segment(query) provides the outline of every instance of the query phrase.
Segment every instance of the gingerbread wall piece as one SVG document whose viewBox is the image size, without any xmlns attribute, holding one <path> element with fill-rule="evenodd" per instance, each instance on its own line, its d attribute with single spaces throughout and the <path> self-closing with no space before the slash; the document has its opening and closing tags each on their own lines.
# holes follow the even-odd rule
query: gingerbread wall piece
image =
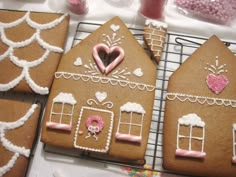
<svg viewBox="0 0 236 177">
<path fill-rule="evenodd" d="M 143 160 L 147 144 L 152 113 L 155 90 L 156 67 L 122 21 L 117 16 L 103 25 L 64 55 L 57 71 L 55 74 L 55 78 L 51 93 L 49 97 L 44 118 L 42 130 L 42 141 L 47 144 L 69 148 L 75 148 L 82 151 L 98 152 L 104 155 L 121 159 L 137 160 L 141 159 Z M 51 107 L 54 97 L 60 93 L 58 92 L 71 93 L 77 102 L 74 108 L 72 127 L 70 133 L 49 128 L 45 125 L 49 120 Z M 115 133 L 121 133 L 130 139 L 132 137 L 134 141 L 128 141 L 117 137 Z M 123 122 L 128 120 L 128 116 L 132 118 L 132 124 L 129 131 Z M 131 106 L 136 105 L 136 110 L 130 109 L 125 109 L 127 105 Z M 131 150 L 136 153 L 130 153 Z M 119 123 L 119 118 L 122 119 Z"/>
<path fill-rule="evenodd" d="M 26 172 L 28 160 L 35 136 L 39 117 L 40 110 L 40 106 L 36 104 L 25 103 L 21 102 L 6 100 L 0 100 L 0 105 L 1 109 L 0 116 L 0 136 L 1 136 L 0 140 L 1 144 L 0 149 L 1 158 L 0 163 L 0 176 L 6 177 L 17 176 L 24 176 Z M 26 142 L 25 137 L 28 137 Z"/>
<path fill-rule="evenodd" d="M 215 36 L 213 36 L 208 40 L 191 55 L 170 77 L 166 97 L 166 102 L 164 124 L 164 136 L 163 141 L 164 145 L 163 154 L 163 166 L 167 169 L 181 174 L 201 176 L 214 176 L 218 177 L 223 176 L 234 177 L 236 172 L 235 159 L 235 133 L 236 111 L 236 82 L 234 78 L 236 73 L 234 68 L 236 65 L 236 59 L 233 53 Z M 221 167 L 217 170 L 216 166 Z"/>
<path fill-rule="evenodd" d="M 68 23 L 69 19 L 69 15 L 30 12 L 12 11 L 7 11 L 1 10 L 0 13 L 0 75 L 0 91 L 8 91 L 10 90 L 26 92 L 32 92 L 43 95 L 48 94 L 52 83 L 54 73 L 58 65 L 61 55 L 63 52 L 64 44 L 67 34 Z"/>
<path fill-rule="evenodd" d="M 147 19 L 145 23 L 144 32 L 144 40 L 150 52 L 157 62 L 161 59 L 162 53 L 164 46 L 166 38 L 167 28 L 169 26 L 165 23 L 160 21 Z"/>
</svg>

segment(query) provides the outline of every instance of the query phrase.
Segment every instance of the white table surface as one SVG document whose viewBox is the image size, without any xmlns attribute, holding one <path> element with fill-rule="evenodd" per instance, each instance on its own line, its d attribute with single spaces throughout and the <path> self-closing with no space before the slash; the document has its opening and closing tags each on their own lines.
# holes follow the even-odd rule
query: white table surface
<svg viewBox="0 0 236 177">
<path fill-rule="evenodd" d="M 71 46 L 73 36 L 78 22 L 83 21 L 87 21 L 103 23 L 114 16 L 118 16 L 130 27 L 143 27 L 145 19 L 138 13 L 139 4 L 139 0 L 88 0 L 89 6 L 89 13 L 83 16 L 80 16 L 72 14 L 66 9 L 65 0 L 0 0 L 0 8 L 3 9 L 29 10 L 33 11 L 52 12 L 62 12 L 69 13 L 71 17 L 69 35 L 65 51 L 69 50 Z M 31 165 L 28 172 L 28 177 L 91 177 L 96 176 L 117 177 L 128 176 L 127 171 L 121 170 L 121 168 L 116 166 L 106 165 L 100 163 L 74 158 L 47 153 L 43 149 L 43 144 L 39 141 L 36 148 L 34 157 L 32 158 Z M 187 34 L 208 37 L 215 34 L 222 39 L 233 41 L 236 41 L 236 21 L 230 26 L 225 26 L 213 24 L 189 18 L 177 13 L 172 3 L 173 0 L 169 0 L 166 7 L 165 14 L 165 20 L 169 26 L 168 31 Z M 165 174 L 161 176 L 173 177 L 174 175 Z M 157 173 L 152 176 L 160 176 Z"/>
</svg>

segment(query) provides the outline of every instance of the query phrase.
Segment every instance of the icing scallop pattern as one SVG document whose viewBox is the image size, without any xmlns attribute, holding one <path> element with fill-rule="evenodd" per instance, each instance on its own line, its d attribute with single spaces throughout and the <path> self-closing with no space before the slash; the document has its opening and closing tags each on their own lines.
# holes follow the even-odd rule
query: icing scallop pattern
<svg viewBox="0 0 236 177">
<path fill-rule="evenodd" d="M 24 16 L 12 22 L 8 23 L 4 23 L 0 22 L 0 36 L 3 43 L 4 44 L 8 46 L 8 49 L 1 55 L 0 56 L 0 61 L 1 61 L 9 57 L 10 61 L 16 65 L 18 67 L 22 68 L 22 70 L 21 74 L 11 81 L 7 83 L 1 83 L 0 86 L 0 91 L 7 91 L 15 87 L 25 78 L 26 82 L 31 88 L 34 92 L 39 94 L 44 95 L 49 93 L 49 88 L 40 86 L 32 79 L 28 70 L 39 65 L 45 61 L 51 52 L 58 53 L 62 53 L 64 50 L 60 47 L 53 45 L 50 44 L 43 39 L 42 39 L 40 35 L 43 30 L 51 29 L 55 27 L 61 23 L 65 18 L 68 14 L 65 14 L 58 18 L 50 22 L 44 24 L 40 24 L 34 21 L 30 18 L 30 12 L 27 12 Z M 27 39 L 23 41 L 13 41 L 7 38 L 7 37 L 4 30 L 15 27 L 19 25 L 24 22 L 26 22 L 31 28 L 35 29 L 35 33 Z M 36 41 L 45 51 L 42 56 L 32 61 L 27 61 L 26 59 L 22 58 L 18 58 L 18 57 L 14 55 L 14 50 L 17 49 L 25 47 L 31 44 Z"/>
<path fill-rule="evenodd" d="M 21 147 L 14 144 L 9 140 L 5 137 L 6 130 L 7 131 L 12 130 L 24 126 L 24 123 L 28 121 L 35 111 L 38 106 L 36 105 L 38 104 L 33 104 L 29 110 L 27 111 L 25 115 L 14 122 L 4 122 L 0 121 L 0 142 L 1 142 L 3 147 L 8 151 L 12 152 L 13 154 L 12 158 L 4 165 L 0 167 L 0 176 L 2 176 L 12 169 L 20 155 L 27 157 L 29 157 L 30 153 L 30 149 L 24 148 L 26 147 Z"/>
</svg>

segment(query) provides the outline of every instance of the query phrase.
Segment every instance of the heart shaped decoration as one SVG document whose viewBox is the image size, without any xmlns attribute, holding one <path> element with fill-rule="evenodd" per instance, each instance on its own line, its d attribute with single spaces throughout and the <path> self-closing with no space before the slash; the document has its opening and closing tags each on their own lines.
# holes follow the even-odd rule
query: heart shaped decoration
<svg viewBox="0 0 236 177">
<path fill-rule="evenodd" d="M 107 93 L 105 92 L 99 92 L 99 91 L 95 93 L 95 95 L 98 101 L 100 102 L 104 101 L 107 97 Z"/>
<path fill-rule="evenodd" d="M 111 71 L 118 65 L 121 64 L 119 63 L 123 60 L 125 53 L 124 55 L 124 51 L 121 47 L 117 46 L 114 46 L 110 48 L 106 45 L 102 43 L 95 45 L 93 49 L 93 56 L 97 65 L 101 72 L 107 74 Z M 99 51 L 103 51 L 107 54 L 118 53 L 118 56 L 110 63 L 106 66 L 104 64 L 102 60 L 99 55 Z"/>
<path fill-rule="evenodd" d="M 113 24 L 109 27 L 111 28 L 113 32 L 115 32 L 120 29 L 120 26 L 118 25 Z"/>
<path fill-rule="evenodd" d="M 77 66 L 81 66 L 82 64 L 82 59 L 80 57 L 76 58 L 76 60 L 74 61 L 74 65 Z"/>
<path fill-rule="evenodd" d="M 206 79 L 207 84 L 210 90 L 211 90 L 215 93 L 218 94 L 222 92 L 229 82 L 226 76 L 222 75 L 219 75 L 209 74 Z"/>
<path fill-rule="evenodd" d="M 138 68 L 134 70 L 133 73 L 135 75 L 138 77 L 142 77 L 143 75 L 142 69 L 140 68 Z"/>
</svg>

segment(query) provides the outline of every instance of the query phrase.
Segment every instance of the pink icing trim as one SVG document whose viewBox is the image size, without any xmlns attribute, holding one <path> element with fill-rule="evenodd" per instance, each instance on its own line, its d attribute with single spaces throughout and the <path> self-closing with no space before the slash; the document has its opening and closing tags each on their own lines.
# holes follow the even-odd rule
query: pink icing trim
<svg viewBox="0 0 236 177">
<path fill-rule="evenodd" d="M 176 151 L 176 155 L 181 156 L 187 157 L 200 158 L 205 158 L 206 154 L 205 152 L 196 151 L 192 151 L 180 149 L 177 149 Z"/>
<path fill-rule="evenodd" d="M 229 82 L 226 76 L 222 75 L 209 74 L 206 79 L 207 84 L 210 90 L 212 90 L 214 93 L 219 94 L 221 92 L 222 92 Z"/>
<path fill-rule="evenodd" d="M 97 133 L 101 131 L 103 129 L 104 125 L 103 119 L 99 116 L 92 116 L 88 118 L 86 122 L 86 125 L 88 129 L 93 126 L 92 123 L 95 122 L 97 123 L 95 132 L 97 132 Z"/>
<path fill-rule="evenodd" d="M 105 68 L 105 73 L 107 74 L 111 71 L 118 65 L 119 65 L 119 64 L 123 59 L 125 54 L 123 49 L 122 48 L 118 46 L 115 46 L 110 48 L 110 52 L 108 53 L 117 52 L 119 53 L 118 57 Z"/>
<path fill-rule="evenodd" d="M 123 49 L 121 47 L 117 46 L 112 47 L 110 48 L 106 45 L 102 43 L 95 45 L 93 49 L 93 53 L 92 53 L 95 60 L 101 72 L 107 74 L 115 68 L 123 59 L 125 54 Z M 117 52 L 120 54 L 113 60 L 115 61 L 111 62 L 108 66 L 105 66 L 98 53 L 99 50 L 103 50 L 108 54 L 109 54 L 113 52 Z"/>
<path fill-rule="evenodd" d="M 116 133 L 115 138 L 116 136 L 116 139 L 128 141 L 141 143 L 142 137 L 141 136 L 137 136 L 126 134 L 120 133 Z"/>
<path fill-rule="evenodd" d="M 46 125 L 46 127 L 53 129 L 65 130 L 66 131 L 71 131 L 71 126 L 67 124 L 63 124 L 54 122 L 47 122 Z"/>
<path fill-rule="evenodd" d="M 236 163 L 236 156 L 235 156 L 233 157 L 232 158 L 232 163 Z"/>
</svg>

